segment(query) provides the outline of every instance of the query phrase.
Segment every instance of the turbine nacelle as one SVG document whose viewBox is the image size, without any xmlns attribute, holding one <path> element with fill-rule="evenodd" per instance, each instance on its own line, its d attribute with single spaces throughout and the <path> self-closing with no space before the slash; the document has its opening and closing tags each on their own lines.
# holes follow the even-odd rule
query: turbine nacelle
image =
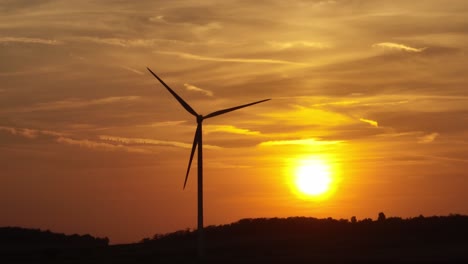
<svg viewBox="0 0 468 264">
<path fill-rule="evenodd" d="M 201 123 L 204 119 L 204 116 L 202 115 L 197 115 L 196 117 L 197 123 Z"/>
</svg>

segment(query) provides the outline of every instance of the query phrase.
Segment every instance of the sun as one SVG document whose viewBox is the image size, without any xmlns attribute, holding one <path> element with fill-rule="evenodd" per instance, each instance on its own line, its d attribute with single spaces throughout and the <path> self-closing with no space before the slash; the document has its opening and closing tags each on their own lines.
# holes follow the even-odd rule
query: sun
<svg viewBox="0 0 468 264">
<path fill-rule="evenodd" d="M 295 193 L 299 195 L 302 198 L 322 199 L 326 198 L 333 188 L 334 183 L 332 175 L 332 171 L 330 165 L 327 164 L 324 159 L 316 158 L 307 159 L 301 160 L 295 165 L 295 169 L 293 173 L 292 185 Z"/>
<path fill-rule="evenodd" d="M 297 170 L 296 173 L 295 183 L 298 189 L 303 193 L 309 195 L 319 195 L 325 193 L 329 188 L 331 181 L 329 169 L 323 164 L 318 162 L 313 162 L 313 163 L 300 166 Z"/>
</svg>

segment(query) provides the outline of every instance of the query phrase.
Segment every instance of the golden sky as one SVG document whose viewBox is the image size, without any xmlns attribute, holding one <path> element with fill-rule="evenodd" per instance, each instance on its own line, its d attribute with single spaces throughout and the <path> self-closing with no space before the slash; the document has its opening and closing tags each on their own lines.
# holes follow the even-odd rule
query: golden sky
<svg viewBox="0 0 468 264">
<path fill-rule="evenodd" d="M 89 233 L 110 238 L 112 243 L 133 242 L 152 235 L 196 226 L 196 162 L 185 191 L 182 187 L 196 122 L 145 68 L 150 67 L 200 113 L 206 114 L 216 110 L 268 98 L 272 101 L 206 120 L 204 124 L 205 218 L 206 225 L 227 223 L 246 217 L 304 216 L 346 218 L 376 217 L 379 212 L 404 217 L 456 213 L 468 214 L 468 93 L 467 88 L 468 2 L 464 0 L 391 0 L 193 1 L 118 1 L 0 0 L 0 190 L 1 226 L 35 227 L 68 233 Z M 296 164 L 309 159 L 320 159 L 330 166 L 336 185 L 333 193 L 325 199 L 313 200 L 300 198 L 290 187 Z"/>
</svg>

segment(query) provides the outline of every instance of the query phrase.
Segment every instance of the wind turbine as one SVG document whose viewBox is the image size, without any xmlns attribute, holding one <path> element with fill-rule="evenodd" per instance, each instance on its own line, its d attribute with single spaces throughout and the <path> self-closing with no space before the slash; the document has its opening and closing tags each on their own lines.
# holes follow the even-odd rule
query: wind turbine
<svg viewBox="0 0 468 264">
<path fill-rule="evenodd" d="M 197 127 L 194 138 L 190 158 L 187 169 L 183 187 L 185 189 L 194 154 L 198 145 L 198 216 L 198 223 L 197 227 L 198 235 L 198 253 L 200 257 L 204 255 L 204 243 L 203 220 L 203 158 L 202 135 L 202 124 L 203 120 L 227 113 L 233 111 L 246 107 L 267 101 L 272 99 L 266 99 L 234 107 L 224 109 L 216 111 L 204 116 L 198 113 L 178 95 L 160 78 L 154 73 L 151 69 L 147 68 L 150 73 L 162 84 L 189 113 L 196 117 Z"/>
</svg>

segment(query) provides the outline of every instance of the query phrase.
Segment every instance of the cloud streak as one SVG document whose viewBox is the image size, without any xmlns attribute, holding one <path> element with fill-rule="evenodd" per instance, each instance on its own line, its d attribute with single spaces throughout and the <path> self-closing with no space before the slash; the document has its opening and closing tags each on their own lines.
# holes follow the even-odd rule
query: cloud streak
<svg viewBox="0 0 468 264">
<path fill-rule="evenodd" d="M 261 146 L 275 146 L 294 145 L 306 145 L 310 146 L 325 145 L 333 145 L 342 143 L 344 141 L 323 141 L 312 138 L 307 138 L 309 139 L 302 139 L 284 140 L 268 141 L 262 142 L 258 145 Z"/>
<path fill-rule="evenodd" d="M 373 120 L 362 118 L 359 119 L 359 120 L 365 123 L 369 124 L 374 127 L 379 127 L 378 122 Z"/>
<path fill-rule="evenodd" d="M 46 130 L 41 130 L 25 128 L 20 128 L 10 127 L 0 126 L 0 131 L 5 131 L 11 133 L 9 134 L 20 136 L 31 139 L 37 138 L 40 135 L 58 136 L 62 136 L 66 134 L 64 133 Z"/>
<path fill-rule="evenodd" d="M 284 64 L 291 65 L 306 66 L 309 64 L 302 63 L 283 60 L 267 59 L 260 59 L 238 58 L 224 58 L 204 56 L 197 55 L 188 53 L 178 52 L 172 52 L 168 51 L 162 52 L 158 51 L 155 53 L 170 55 L 177 56 L 184 59 L 193 60 L 207 61 L 222 62 L 248 63 L 263 64 Z"/>
<path fill-rule="evenodd" d="M 102 150 L 109 151 L 125 151 L 135 153 L 152 153 L 148 150 L 142 149 L 120 145 L 108 144 L 110 143 L 92 141 L 87 139 L 75 139 L 64 137 L 59 137 L 55 140 L 59 143 L 75 146 L 83 147 L 85 148 Z"/>
<path fill-rule="evenodd" d="M 301 41 L 283 42 L 273 41 L 269 41 L 266 43 L 272 47 L 272 48 L 281 50 L 299 47 L 309 48 L 318 49 L 325 49 L 330 48 L 330 45 L 324 43 L 318 42 Z"/>
<path fill-rule="evenodd" d="M 125 151 L 135 153 L 152 153 L 151 151 L 144 149 L 137 148 L 129 146 L 125 146 L 121 144 L 111 144 L 104 142 L 100 142 L 87 139 L 76 139 L 70 138 L 68 133 L 65 133 L 47 130 L 32 129 L 26 128 L 18 128 L 12 127 L 0 126 L 0 131 L 5 131 L 15 136 L 18 136 L 30 139 L 35 139 L 41 136 L 49 136 L 53 137 L 56 142 L 63 144 L 82 147 L 90 149 L 93 149 L 109 151 Z"/>
<path fill-rule="evenodd" d="M 439 135 L 438 133 L 430 133 L 432 134 L 428 134 L 423 136 L 418 139 L 418 143 L 425 144 L 433 142 Z"/>
<path fill-rule="evenodd" d="M 212 96 L 214 95 L 212 91 L 206 90 L 190 84 L 186 83 L 184 85 L 188 91 L 193 91 L 201 93 L 207 96 L 213 97 Z"/>
<path fill-rule="evenodd" d="M 59 45 L 64 43 L 56 40 L 39 38 L 17 37 L 0 37 L 0 43 L 17 43 L 34 44 L 53 45 Z"/>
<path fill-rule="evenodd" d="M 177 121 L 165 121 L 152 123 L 147 126 L 156 127 L 161 127 L 172 126 L 176 126 L 188 122 L 184 120 L 181 120 Z"/>
<path fill-rule="evenodd" d="M 192 144 L 185 143 L 176 141 L 168 141 L 151 139 L 139 138 L 132 138 L 120 137 L 104 135 L 99 135 L 99 139 L 112 142 L 117 142 L 123 144 L 131 144 L 148 145 L 152 145 L 169 146 L 181 148 L 190 149 L 192 148 Z M 202 147 L 209 149 L 221 149 L 219 146 L 209 145 L 206 144 Z"/>
<path fill-rule="evenodd" d="M 141 71 L 130 67 L 124 66 L 119 66 L 123 69 L 137 74 L 138 75 L 144 75 L 145 73 Z"/>
<path fill-rule="evenodd" d="M 259 135 L 262 134 L 258 131 L 253 131 L 246 129 L 238 128 L 234 126 L 228 125 L 207 125 L 205 126 L 204 127 L 204 132 L 207 133 L 223 132 L 228 133 L 246 135 Z"/>
<path fill-rule="evenodd" d="M 139 96 L 124 96 L 122 97 L 108 97 L 96 99 L 89 100 L 79 99 L 69 99 L 65 100 L 46 103 L 40 103 L 28 108 L 23 109 L 22 112 L 39 111 L 47 111 L 67 109 L 82 108 L 92 106 L 122 102 L 135 101 L 142 98 Z"/>
<path fill-rule="evenodd" d="M 372 47 L 376 48 L 375 47 L 387 49 L 404 51 L 409 52 L 414 52 L 418 53 L 423 51 L 427 48 L 416 48 L 401 44 L 389 42 L 383 42 L 381 43 L 377 43 L 372 45 Z"/>
<path fill-rule="evenodd" d="M 91 43 L 108 45 L 113 46 L 128 48 L 142 48 L 155 46 L 157 42 L 161 42 L 163 40 L 155 39 L 135 39 L 113 38 L 91 37 L 84 36 L 82 37 L 77 37 L 69 39 L 74 41 L 81 42 L 87 42 Z"/>
</svg>

